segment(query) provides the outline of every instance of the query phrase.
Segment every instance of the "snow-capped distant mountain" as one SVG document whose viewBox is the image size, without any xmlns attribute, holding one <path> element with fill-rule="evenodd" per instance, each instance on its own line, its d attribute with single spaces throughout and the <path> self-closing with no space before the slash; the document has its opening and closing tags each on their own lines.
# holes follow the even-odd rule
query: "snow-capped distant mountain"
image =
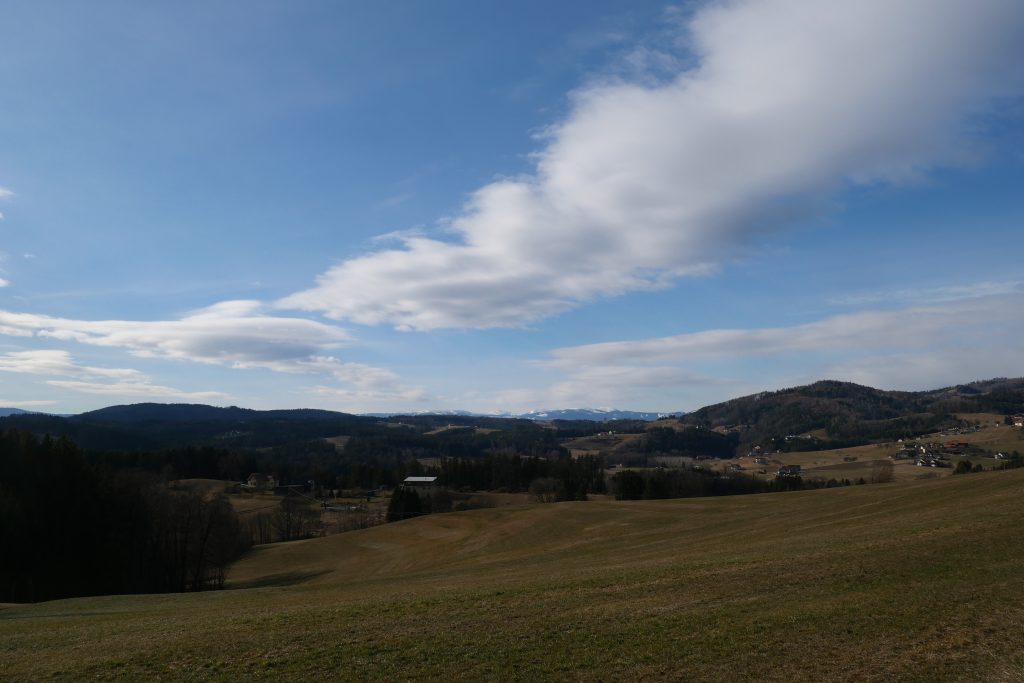
<svg viewBox="0 0 1024 683">
<path fill-rule="evenodd" d="M 471 417 L 516 417 L 507 413 L 480 413 L 462 410 L 428 410 L 426 411 L 386 412 L 364 413 L 360 413 L 359 416 L 384 418 L 396 416 L 448 416 Z"/>
<path fill-rule="evenodd" d="M 586 420 L 591 421 L 634 420 L 653 421 L 665 416 L 681 416 L 683 412 L 664 413 L 650 412 L 645 412 L 598 408 L 594 409 L 583 408 L 579 409 L 567 409 L 535 410 L 519 414 L 504 412 L 481 413 L 461 410 L 421 411 L 413 413 L 371 413 L 366 415 L 374 417 L 390 417 L 396 415 L 445 415 L 471 417 L 491 417 L 521 419 L 540 421 L 551 420 Z"/>
<path fill-rule="evenodd" d="M 668 413 L 644 412 L 610 409 L 583 409 L 535 410 L 515 416 L 523 419 L 540 420 L 583 420 L 598 421 L 621 420 L 634 420 L 653 421 L 665 416 L 678 416 L 684 414 L 680 412 Z"/>
</svg>

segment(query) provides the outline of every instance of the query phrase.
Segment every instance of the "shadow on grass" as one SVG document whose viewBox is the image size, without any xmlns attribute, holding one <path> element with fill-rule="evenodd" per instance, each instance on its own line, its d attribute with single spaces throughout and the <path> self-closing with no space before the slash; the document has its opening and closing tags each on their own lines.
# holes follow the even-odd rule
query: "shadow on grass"
<svg viewBox="0 0 1024 683">
<path fill-rule="evenodd" d="M 299 584 L 325 574 L 329 573 L 329 569 L 319 571 L 295 571 L 269 575 L 245 581 L 230 581 L 223 590 L 237 590 L 266 587 L 274 587 L 287 586 Z"/>
</svg>

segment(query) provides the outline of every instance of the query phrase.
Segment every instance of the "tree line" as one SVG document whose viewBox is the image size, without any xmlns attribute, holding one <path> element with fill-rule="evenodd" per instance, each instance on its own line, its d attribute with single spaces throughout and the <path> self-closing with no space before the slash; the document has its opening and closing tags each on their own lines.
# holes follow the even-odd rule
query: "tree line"
<svg viewBox="0 0 1024 683">
<path fill-rule="evenodd" d="M 249 539 L 227 500 L 221 495 L 201 495 L 194 492 L 173 490 L 157 477 L 136 472 L 121 472 L 87 461 L 78 447 L 66 439 L 37 438 L 21 430 L 0 431 L 0 548 L 4 549 L 0 566 L 0 601 L 32 601 L 100 594 L 207 590 L 223 586 L 225 568 L 249 546 Z"/>
<path fill-rule="evenodd" d="M 848 486 L 852 483 L 847 480 L 832 480 L 805 479 L 798 477 L 779 477 L 769 480 L 742 473 L 723 474 L 713 470 L 692 468 L 659 469 L 642 472 L 634 470 L 621 470 L 610 477 L 609 490 L 619 500 L 663 499 L 739 495 Z"/>
</svg>

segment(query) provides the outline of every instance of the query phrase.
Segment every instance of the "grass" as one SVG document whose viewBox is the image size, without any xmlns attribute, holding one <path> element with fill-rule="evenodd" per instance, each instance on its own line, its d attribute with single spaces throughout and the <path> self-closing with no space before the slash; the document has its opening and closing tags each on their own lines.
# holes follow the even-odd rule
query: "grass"
<svg viewBox="0 0 1024 683">
<path fill-rule="evenodd" d="M 753 458 L 745 456 L 732 461 L 720 461 L 714 466 L 723 471 L 734 461 L 749 473 L 759 473 L 763 469 L 770 477 L 782 464 L 801 465 L 803 475 L 810 478 L 855 480 L 861 477 L 870 480 L 874 462 L 889 462 L 889 456 L 896 453 L 902 444 L 893 442 L 836 449 L 766 454 L 769 462 L 763 465 L 754 463 Z M 957 416 L 972 422 L 977 421 L 983 425 L 980 431 L 961 434 L 937 433 L 920 437 L 923 442 L 965 442 L 993 453 L 1000 451 L 1009 453 L 1015 450 L 1024 452 L 1024 431 L 1001 424 L 1002 416 L 991 414 L 961 414 Z M 954 456 L 949 459 L 950 468 L 917 468 L 914 459 L 895 460 L 893 474 L 896 481 L 903 482 L 926 478 L 950 476 L 959 458 Z M 990 458 L 972 457 L 966 459 L 972 464 L 978 464 L 987 469 L 998 467 L 1001 463 Z"/>
<path fill-rule="evenodd" d="M 1024 471 L 1018 469 L 906 483 L 727 498 L 626 502 L 604 501 L 499 508 L 433 516 L 320 539 L 260 547 L 241 560 L 228 579 L 234 589 L 206 594 L 84 598 L 0 609 L 0 679 L 343 680 L 547 680 L 1024 681 L 1024 651 L 1018 637 L 1024 625 L 1024 536 L 1021 532 Z"/>
</svg>

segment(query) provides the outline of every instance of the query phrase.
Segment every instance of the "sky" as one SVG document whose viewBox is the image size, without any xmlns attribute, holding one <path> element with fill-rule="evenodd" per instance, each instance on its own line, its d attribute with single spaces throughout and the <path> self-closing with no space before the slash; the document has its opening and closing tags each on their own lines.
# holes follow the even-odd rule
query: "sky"
<svg viewBox="0 0 1024 683">
<path fill-rule="evenodd" d="M 994 377 L 1024 375 L 1024 96 L 1024 5 L 1017 0 L 732 0 L 674 3 L 627 0 L 548 1 L 362 0 L 40 3 L 0 2 L 0 406 L 64 413 L 147 401 L 269 408 L 315 407 L 359 413 L 465 409 L 482 412 L 585 407 L 676 411 L 828 378 L 892 389 L 923 390 Z"/>
</svg>

